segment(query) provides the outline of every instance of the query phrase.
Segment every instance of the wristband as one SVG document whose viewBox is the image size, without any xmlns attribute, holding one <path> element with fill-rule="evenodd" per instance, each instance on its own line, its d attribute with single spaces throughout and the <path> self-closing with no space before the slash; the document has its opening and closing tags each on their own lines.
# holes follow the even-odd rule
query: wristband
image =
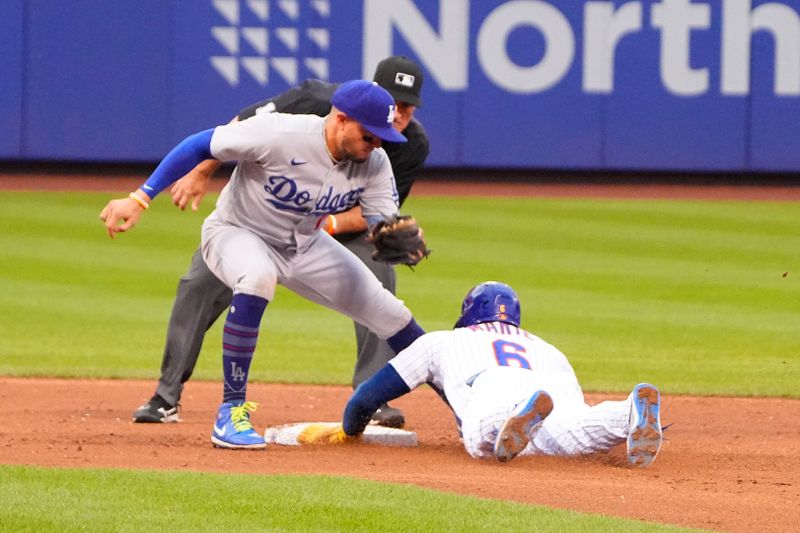
<svg viewBox="0 0 800 533">
<path fill-rule="evenodd" d="M 135 192 L 131 192 L 128 197 L 132 199 L 135 201 L 145 210 L 149 208 L 149 203 L 144 200 L 140 195 Z"/>
<path fill-rule="evenodd" d="M 331 214 L 327 216 L 326 225 L 326 230 L 330 235 L 334 235 L 336 231 L 337 224 L 336 219 L 334 215 Z"/>
</svg>

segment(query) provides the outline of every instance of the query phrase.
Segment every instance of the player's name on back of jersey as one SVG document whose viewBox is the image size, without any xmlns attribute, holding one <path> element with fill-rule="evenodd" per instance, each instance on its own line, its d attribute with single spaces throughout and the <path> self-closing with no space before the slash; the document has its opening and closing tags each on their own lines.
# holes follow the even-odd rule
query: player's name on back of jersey
<svg viewBox="0 0 800 533">
<path fill-rule="evenodd" d="M 486 322 L 468 326 L 467 328 L 474 331 L 483 331 L 502 334 L 519 335 L 534 340 L 538 340 L 537 337 L 525 330 L 511 324 L 503 322 Z"/>
</svg>

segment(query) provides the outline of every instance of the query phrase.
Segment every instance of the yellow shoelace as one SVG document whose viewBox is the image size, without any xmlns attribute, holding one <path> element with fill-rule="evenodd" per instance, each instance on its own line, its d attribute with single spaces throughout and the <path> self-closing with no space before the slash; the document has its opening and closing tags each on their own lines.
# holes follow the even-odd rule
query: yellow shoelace
<svg viewBox="0 0 800 533">
<path fill-rule="evenodd" d="M 233 426 L 237 432 L 241 432 L 254 429 L 249 419 L 249 413 L 255 411 L 259 404 L 255 402 L 246 402 L 239 406 L 231 407 L 230 413 Z"/>
</svg>

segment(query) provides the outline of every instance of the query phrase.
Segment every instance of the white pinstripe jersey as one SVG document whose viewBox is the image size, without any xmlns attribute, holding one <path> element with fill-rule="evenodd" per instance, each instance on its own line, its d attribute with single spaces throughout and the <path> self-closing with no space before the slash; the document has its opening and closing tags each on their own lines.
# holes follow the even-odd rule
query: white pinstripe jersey
<svg viewBox="0 0 800 533">
<path fill-rule="evenodd" d="M 427 382 L 444 393 L 452 409 L 459 418 L 463 418 L 468 403 L 471 396 L 470 385 L 475 376 L 488 368 L 500 366 L 514 366 L 545 374 L 567 374 L 576 380 L 574 371 L 565 356 L 556 348 L 535 335 L 509 324 L 498 322 L 490 322 L 450 331 L 438 331 L 425 334 L 389 362 L 411 390 Z"/>
<path fill-rule="evenodd" d="M 207 219 L 249 229 L 273 247 L 285 249 L 302 249 L 319 228 L 321 221 L 326 215 L 344 211 L 360 203 L 364 216 L 377 215 L 389 216 L 397 212 L 398 197 L 389 159 L 382 149 L 374 149 L 368 160 L 362 163 L 345 161 L 335 164 L 331 161 L 324 143 L 324 117 L 275 113 L 262 113 L 243 121 L 216 127 L 211 140 L 211 154 L 221 161 L 239 161 L 230 180 L 221 193 L 215 210 Z"/>
</svg>

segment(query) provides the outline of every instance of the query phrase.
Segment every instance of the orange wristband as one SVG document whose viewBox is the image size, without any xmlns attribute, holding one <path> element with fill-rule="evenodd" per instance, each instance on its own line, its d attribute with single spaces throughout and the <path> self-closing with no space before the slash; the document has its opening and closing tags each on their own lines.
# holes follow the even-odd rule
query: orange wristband
<svg viewBox="0 0 800 533">
<path fill-rule="evenodd" d="M 330 235 L 334 235 L 336 231 L 336 228 L 337 224 L 336 219 L 334 215 L 331 214 L 327 216 L 326 223 L 326 230 Z"/>
</svg>

